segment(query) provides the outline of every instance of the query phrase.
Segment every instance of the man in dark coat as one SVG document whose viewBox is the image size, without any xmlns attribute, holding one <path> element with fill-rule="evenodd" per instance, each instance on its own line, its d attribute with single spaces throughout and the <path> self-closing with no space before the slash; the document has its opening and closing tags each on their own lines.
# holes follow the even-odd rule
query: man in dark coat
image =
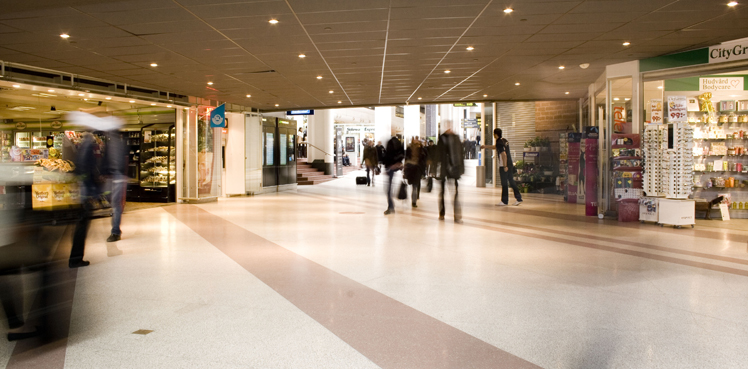
<svg viewBox="0 0 748 369">
<path fill-rule="evenodd" d="M 439 219 L 444 221 L 445 215 L 444 193 L 450 182 L 454 183 L 454 217 L 455 223 L 462 223 L 461 209 L 458 198 L 458 182 L 462 174 L 464 174 L 464 159 L 462 143 L 457 135 L 453 133 L 451 129 L 447 129 L 438 139 L 437 150 L 439 157 L 439 168 L 438 175 L 441 181 L 441 188 L 439 196 Z"/>
<path fill-rule="evenodd" d="M 386 189 L 388 207 L 384 214 L 386 215 L 395 213 L 394 202 L 392 198 L 391 190 L 394 173 L 402 169 L 402 163 L 405 153 L 402 144 L 398 138 L 394 129 L 392 129 L 392 138 L 387 142 L 387 146 L 382 161 L 385 166 L 388 179 L 388 184 Z"/>
</svg>

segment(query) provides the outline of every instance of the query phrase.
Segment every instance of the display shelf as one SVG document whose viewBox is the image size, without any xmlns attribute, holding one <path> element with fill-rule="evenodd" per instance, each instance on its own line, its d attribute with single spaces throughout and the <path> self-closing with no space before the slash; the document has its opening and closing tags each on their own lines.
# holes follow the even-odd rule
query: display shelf
<svg viewBox="0 0 748 369">
<path fill-rule="evenodd" d="M 618 168 L 613 168 L 614 171 L 623 172 L 629 172 L 642 171 L 643 168 L 641 167 L 616 167 Z"/>
<path fill-rule="evenodd" d="M 613 160 L 642 160 L 643 158 L 639 156 L 621 156 L 617 157 L 612 157 Z"/>
<path fill-rule="evenodd" d="M 626 149 L 637 148 L 640 146 L 638 145 L 632 144 L 630 145 L 611 145 L 611 149 Z"/>
</svg>

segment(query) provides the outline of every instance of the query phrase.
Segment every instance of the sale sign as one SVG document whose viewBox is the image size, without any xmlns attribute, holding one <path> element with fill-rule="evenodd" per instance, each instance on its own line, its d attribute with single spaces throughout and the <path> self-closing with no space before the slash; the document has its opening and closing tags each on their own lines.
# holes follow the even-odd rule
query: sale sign
<svg viewBox="0 0 748 369">
<path fill-rule="evenodd" d="M 650 102 L 650 123 L 655 124 L 659 124 L 663 123 L 663 107 L 661 99 L 651 99 Z"/>
<path fill-rule="evenodd" d="M 668 111 L 667 115 L 668 119 L 668 123 L 683 123 L 687 122 L 688 118 L 687 111 L 687 100 L 686 96 L 669 96 L 667 99 L 667 103 Z"/>
</svg>

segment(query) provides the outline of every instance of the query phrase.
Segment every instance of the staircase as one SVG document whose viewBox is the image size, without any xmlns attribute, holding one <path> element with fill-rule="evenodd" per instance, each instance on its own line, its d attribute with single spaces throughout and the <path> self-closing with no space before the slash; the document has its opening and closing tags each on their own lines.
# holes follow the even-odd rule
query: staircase
<svg viewBox="0 0 748 369">
<path fill-rule="evenodd" d="M 336 179 L 331 175 L 325 175 L 324 172 L 317 169 L 308 164 L 305 158 L 300 158 L 297 162 L 297 185 L 314 185 L 330 181 Z M 343 176 L 350 172 L 358 169 L 358 167 L 352 166 L 343 167 Z"/>
</svg>

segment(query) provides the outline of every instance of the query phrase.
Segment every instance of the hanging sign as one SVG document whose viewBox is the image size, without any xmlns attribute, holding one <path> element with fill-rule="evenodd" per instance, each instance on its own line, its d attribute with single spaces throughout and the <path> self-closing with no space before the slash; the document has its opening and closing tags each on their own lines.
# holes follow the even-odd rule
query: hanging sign
<svg viewBox="0 0 748 369">
<path fill-rule="evenodd" d="M 456 107 L 474 107 L 479 105 L 476 103 L 454 103 L 453 106 Z"/>
<path fill-rule="evenodd" d="M 23 122 L 17 122 L 15 126 L 16 126 L 16 129 L 21 130 L 25 129 L 27 125 Z"/>
<path fill-rule="evenodd" d="M 699 91 L 744 91 L 744 77 L 710 77 L 708 78 L 699 78 Z"/>
<path fill-rule="evenodd" d="M 291 116 L 296 115 L 314 115 L 314 110 L 312 109 L 308 109 L 310 110 L 293 110 L 285 112 L 288 114 L 285 114 Z"/>
<path fill-rule="evenodd" d="M 651 99 L 650 102 L 650 123 L 655 124 L 661 124 L 663 121 L 663 108 L 661 99 Z"/>
<path fill-rule="evenodd" d="M 225 115 L 225 106 L 223 103 L 222 105 L 212 110 L 210 114 L 210 128 L 226 128 Z"/>
<path fill-rule="evenodd" d="M 688 117 L 687 110 L 687 100 L 686 96 L 670 96 L 667 98 L 668 116 L 668 123 L 683 123 L 687 122 Z"/>
<path fill-rule="evenodd" d="M 62 123 L 58 121 L 55 121 L 51 123 L 51 128 L 54 129 L 60 129 L 62 127 Z"/>
</svg>

